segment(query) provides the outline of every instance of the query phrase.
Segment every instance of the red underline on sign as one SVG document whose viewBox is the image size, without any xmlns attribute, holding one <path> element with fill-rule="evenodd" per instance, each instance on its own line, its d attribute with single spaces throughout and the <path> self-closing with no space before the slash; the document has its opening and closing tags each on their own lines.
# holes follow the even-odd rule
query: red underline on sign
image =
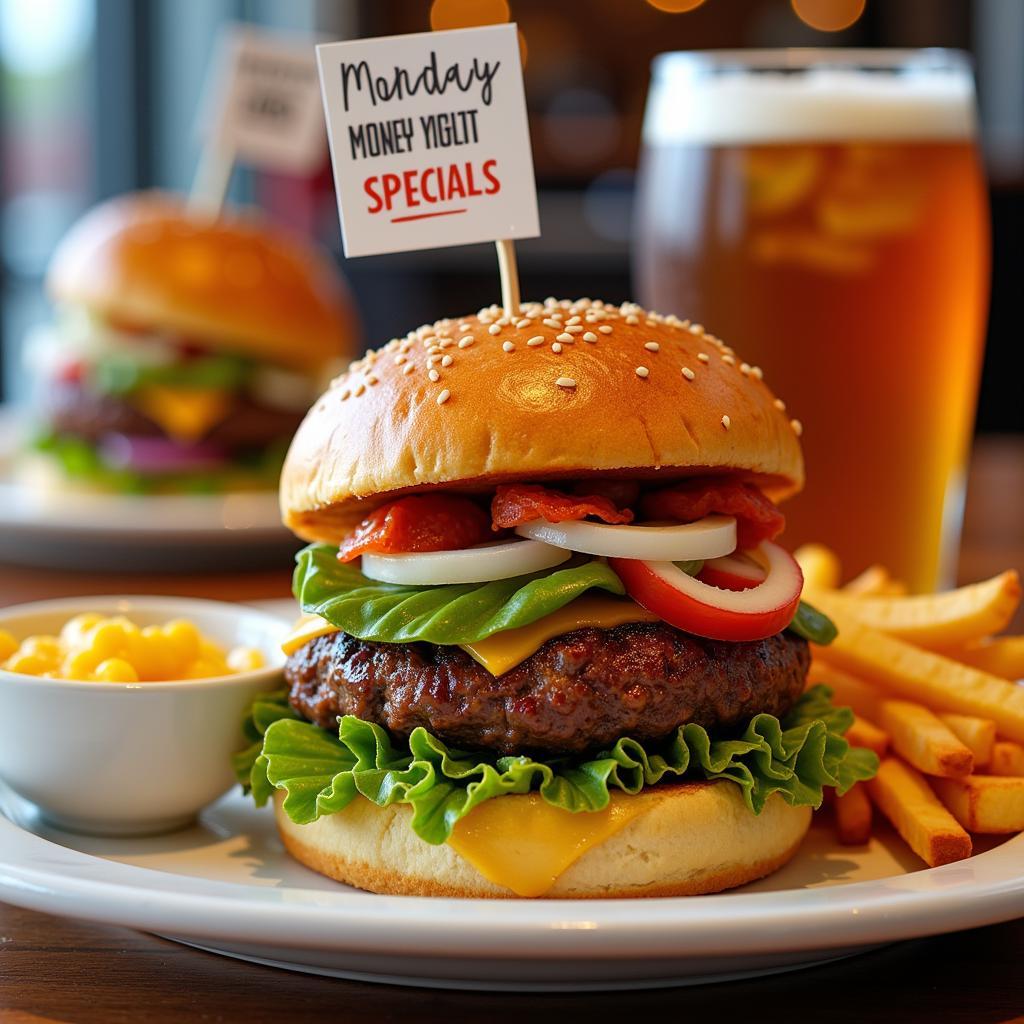
<svg viewBox="0 0 1024 1024">
<path fill-rule="evenodd" d="M 466 208 L 426 213 L 393 218 L 391 219 L 391 223 L 399 223 L 457 214 L 461 214 L 467 212 Z"/>
</svg>

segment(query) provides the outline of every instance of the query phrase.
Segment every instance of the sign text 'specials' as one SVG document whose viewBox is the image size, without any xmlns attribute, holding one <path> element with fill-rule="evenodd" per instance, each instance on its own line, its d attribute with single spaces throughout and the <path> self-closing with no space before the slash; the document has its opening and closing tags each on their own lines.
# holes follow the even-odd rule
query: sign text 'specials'
<svg viewBox="0 0 1024 1024">
<path fill-rule="evenodd" d="M 536 196 L 516 26 L 509 25 L 324 44 L 316 48 L 346 255 L 359 256 L 539 235 Z"/>
</svg>

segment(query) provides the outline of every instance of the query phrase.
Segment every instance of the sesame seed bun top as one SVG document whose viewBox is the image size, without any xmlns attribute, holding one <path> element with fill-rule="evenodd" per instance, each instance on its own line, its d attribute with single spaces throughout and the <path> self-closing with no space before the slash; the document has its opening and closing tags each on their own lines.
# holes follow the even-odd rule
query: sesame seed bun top
<svg viewBox="0 0 1024 1024">
<path fill-rule="evenodd" d="M 96 206 L 75 224 L 58 247 L 51 262 L 47 282 L 52 297 L 60 303 L 79 305 L 97 314 L 158 331 L 184 334 L 191 343 L 237 352 L 300 369 L 318 370 L 335 358 L 353 353 L 358 333 L 356 315 L 345 284 L 329 258 L 316 247 L 286 233 L 251 213 L 225 212 L 219 219 L 187 210 L 180 197 L 150 192 L 124 195 Z"/>
<path fill-rule="evenodd" d="M 281 479 L 281 506 L 285 523 L 305 540 L 337 541 L 374 507 L 402 493 L 436 489 L 483 491 L 502 481 L 554 480 L 595 475 L 668 481 L 681 476 L 727 472 L 756 483 L 777 500 L 800 489 L 804 475 L 798 425 L 769 390 L 758 367 L 750 367 L 703 327 L 626 304 L 548 299 L 543 303 L 523 303 L 519 318 L 509 320 L 499 306 L 422 327 L 351 364 L 308 413 L 290 448 Z"/>
</svg>

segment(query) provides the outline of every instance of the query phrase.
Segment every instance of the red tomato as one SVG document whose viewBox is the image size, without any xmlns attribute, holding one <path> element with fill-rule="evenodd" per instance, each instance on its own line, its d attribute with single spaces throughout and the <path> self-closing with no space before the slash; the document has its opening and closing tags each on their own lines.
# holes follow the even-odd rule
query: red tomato
<svg viewBox="0 0 1024 1024">
<path fill-rule="evenodd" d="M 427 494 L 402 498 L 384 505 L 372 512 L 339 546 L 338 559 L 347 563 L 365 552 L 381 554 L 436 551 L 466 548 L 495 538 L 490 518 L 475 502 L 462 496 L 443 494 Z"/>
<path fill-rule="evenodd" d="M 696 574 L 698 580 L 713 587 L 732 591 L 750 589 L 759 585 L 765 580 L 766 574 L 765 568 L 744 552 L 737 550 L 733 554 L 705 561 L 700 571 Z"/>
<path fill-rule="evenodd" d="M 629 559 L 609 558 L 609 564 L 622 581 L 633 600 L 671 625 L 690 633 L 712 639 L 738 642 L 762 639 L 775 635 L 791 623 L 799 603 L 803 582 L 802 573 L 792 556 L 776 545 L 766 542 L 759 549 L 767 558 L 768 568 L 765 580 L 753 588 L 737 591 L 719 589 L 687 575 L 671 562 L 647 562 Z"/>
</svg>

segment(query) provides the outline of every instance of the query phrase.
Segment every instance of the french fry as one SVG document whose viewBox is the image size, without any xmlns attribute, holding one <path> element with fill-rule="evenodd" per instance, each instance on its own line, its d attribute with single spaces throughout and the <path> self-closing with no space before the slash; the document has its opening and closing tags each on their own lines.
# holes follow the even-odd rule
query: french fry
<svg viewBox="0 0 1024 1024">
<path fill-rule="evenodd" d="M 864 783 L 873 802 L 890 821 L 914 852 L 931 867 L 967 858 L 971 855 L 972 845 L 970 837 L 932 791 L 921 774 L 898 758 L 890 757 L 883 760 L 875 778 Z"/>
<path fill-rule="evenodd" d="M 938 716 L 960 741 L 972 751 L 975 769 L 983 767 L 990 763 L 996 736 L 995 722 L 990 719 L 947 712 L 943 712 Z"/>
<path fill-rule="evenodd" d="M 880 724 L 889 735 L 892 748 L 911 765 L 927 775 L 962 779 L 972 773 L 975 760 L 971 751 L 934 712 L 916 703 L 900 700 L 883 700 L 880 707 Z"/>
<path fill-rule="evenodd" d="M 998 732 L 1008 738 L 1024 743 L 1024 689 L 1000 678 L 889 636 L 863 624 L 832 600 L 834 596 L 822 594 L 820 602 L 821 609 L 832 618 L 839 630 L 838 636 L 828 647 L 815 647 L 815 658 L 865 678 L 883 687 L 895 696 L 917 701 L 939 711 L 950 711 L 995 720 Z"/>
<path fill-rule="evenodd" d="M 823 597 L 827 597 L 828 607 L 855 618 L 862 623 L 887 634 L 930 649 L 944 650 L 977 641 L 1005 628 L 1013 617 L 1020 602 L 1021 590 L 1018 574 L 1011 569 L 989 580 L 939 594 L 896 597 L 888 596 L 864 596 L 838 591 L 823 596 L 813 585 L 807 584 L 808 600 L 821 607 Z"/>
<path fill-rule="evenodd" d="M 879 565 L 872 565 L 844 585 L 842 589 L 845 593 L 863 596 L 900 596 L 906 594 L 906 585 L 901 582 L 892 579 L 887 569 Z"/>
<path fill-rule="evenodd" d="M 1024 745 L 1010 741 L 997 740 L 993 746 L 992 756 L 986 770 L 991 775 L 1024 777 Z"/>
<path fill-rule="evenodd" d="M 834 803 L 835 818 L 839 841 L 845 845 L 862 845 L 868 842 L 871 834 L 872 818 L 872 807 L 862 785 L 856 784 L 842 796 L 837 796 Z"/>
<path fill-rule="evenodd" d="M 855 747 L 866 748 L 873 751 L 881 758 L 887 753 L 890 743 L 890 737 L 885 731 L 864 717 L 857 715 L 844 737 L 851 746 Z"/>
<path fill-rule="evenodd" d="M 999 777 L 988 775 L 975 775 L 962 780 L 946 779 L 934 779 L 932 785 L 939 797 L 960 824 L 973 833 L 992 834 L 1006 834 L 1024 831 L 1024 778 Z"/>
<path fill-rule="evenodd" d="M 850 706 L 857 716 L 862 716 L 876 722 L 880 716 L 880 703 L 886 696 L 885 691 L 832 665 L 815 658 L 808 676 L 808 685 L 821 684 L 828 686 L 832 691 L 834 704 L 838 706 Z"/>
<path fill-rule="evenodd" d="M 994 675 L 1010 680 L 1024 680 L 1024 636 L 1011 636 L 997 637 L 958 647 L 951 647 L 943 652 L 956 660 L 973 666 Z"/>
<path fill-rule="evenodd" d="M 806 589 L 825 589 L 832 590 L 838 587 L 841 573 L 839 559 L 832 550 L 821 544 L 806 544 L 799 547 L 794 553 L 803 575 Z"/>
</svg>

